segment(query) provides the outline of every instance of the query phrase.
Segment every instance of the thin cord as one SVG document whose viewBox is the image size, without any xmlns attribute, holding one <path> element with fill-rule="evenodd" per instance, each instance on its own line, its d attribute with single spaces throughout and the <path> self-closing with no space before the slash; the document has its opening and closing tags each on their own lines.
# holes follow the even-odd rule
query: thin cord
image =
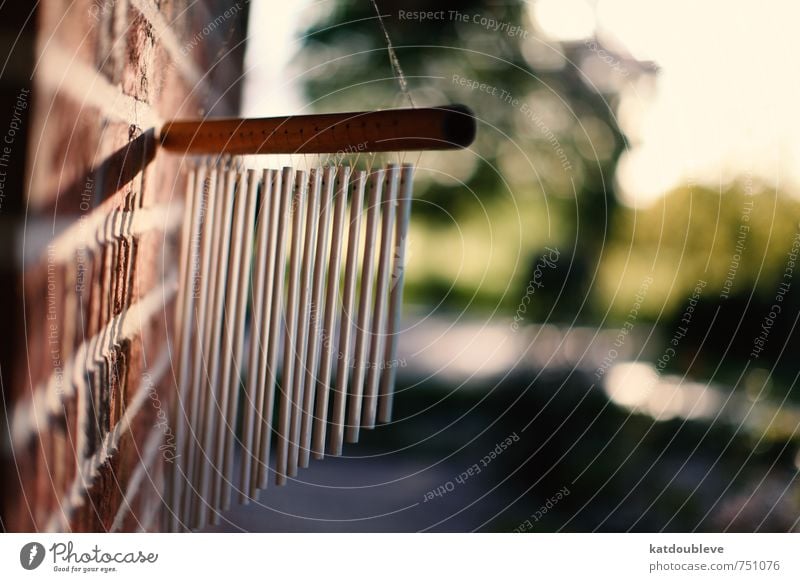
<svg viewBox="0 0 800 582">
<path fill-rule="evenodd" d="M 379 24 L 383 32 L 387 45 L 387 49 L 391 64 L 395 72 L 395 78 L 398 80 L 401 90 L 404 94 L 413 108 L 416 107 L 409 90 L 407 81 L 402 69 L 395 50 L 383 20 L 376 0 L 371 0 L 373 6 L 376 12 Z"/>
<path fill-rule="evenodd" d="M 395 76 L 400 86 L 401 90 L 410 103 L 412 108 L 417 108 L 409 90 L 407 80 L 404 74 L 387 29 L 384 23 L 376 0 L 371 0 L 377 16 L 379 24 L 383 32 L 386 42 L 391 64 L 395 72 Z M 400 165 L 404 165 L 407 151 L 398 152 Z M 417 156 L 415 167 L 417 167 L 423 153 L 420 151 Z"/>
</svg>

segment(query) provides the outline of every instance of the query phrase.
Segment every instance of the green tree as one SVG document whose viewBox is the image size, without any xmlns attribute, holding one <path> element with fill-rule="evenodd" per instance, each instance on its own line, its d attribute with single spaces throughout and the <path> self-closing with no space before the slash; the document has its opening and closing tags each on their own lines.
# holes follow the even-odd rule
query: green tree
<svg viewBox="0 0 800 582">
<path fill-rule="evenodd" d="M 563 285 L 565 290 L 556 306 L 556 317 L 571 320 L 576 314 L 585 319 L 591 313 L 580 309 L 608 238 L 608 225 L 619 207 L 613 190 L 613 171 L 625 142 L 614 118 L 612 104 L 619 89 L 644 70 L 635 63 L 600 64 L 602 84 L 587 73 L 587 65 L 597 64 L 598 49 L 594 40 L 560 43 L 544 38 L 529 15 L 527 4 L 465 1 L 378 0 L 382 16 L 417 107 L 458 101 L 475 110 L 479 131 L 473 151 L 422 155 L 415 195 L 423 200 L 414 206 L 413 242 L 418 243 L 409 267 L 409 293 L 413 297 L 461 308 L 469 303 L 514 308 L 523 293 L 540 252 L 547 245 L 560 248 L 562 259 L 548 289 L 551 296 L 540 295 L 538 317 L 548 313 Z M 326 5 L 331 9 L 309 27 L 301 61 L 305 90 L 315 109 L 327 111 L 408 106 L 408 98 L 400 92 L 389 57 L 386 39 L 370 0 L 343 0 Z"/>
</svg>

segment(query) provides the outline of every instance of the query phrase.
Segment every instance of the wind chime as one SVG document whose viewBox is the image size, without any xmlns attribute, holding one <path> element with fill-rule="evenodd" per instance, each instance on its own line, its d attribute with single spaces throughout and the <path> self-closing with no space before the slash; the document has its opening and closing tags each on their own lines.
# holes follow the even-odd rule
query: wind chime
<svg viewBox="0 0 800 582">
<path fill-rule="evenodd" d="M 174 421 L 177 456 L 167 483 L 168 530 L 196 529 L 219 520 L 220 512 L 230 508 L 235 488 L 241 504 L 256 499 L 274 471 L 276 484 L 283 484 L 313 458 L 341 454 L 344 441 L 357 443 L 360 430 L 391 419 L 398 329 L 401 314 L 405 251 L 412 197 L 413 165 L 400 163 L 365 170 L 342 163 L 342 154 L 457 149 L 470 145 L 476 132 L 473 114 L 463 106 L 255 119 L 176 121 L 164 125 L 159 140 L 164 149 L 199 157 L 188 172 L 176 318 L 177 366 L 177 403 Z M 310 169 L 248 169 L 240 156 L 252 154 L 335 154 L 332 160 Z M 234 475 L 236 440 L 241 442 L 240 466 Z M 274 437 L 275 460 L 270 460 Z"/>
</svg>

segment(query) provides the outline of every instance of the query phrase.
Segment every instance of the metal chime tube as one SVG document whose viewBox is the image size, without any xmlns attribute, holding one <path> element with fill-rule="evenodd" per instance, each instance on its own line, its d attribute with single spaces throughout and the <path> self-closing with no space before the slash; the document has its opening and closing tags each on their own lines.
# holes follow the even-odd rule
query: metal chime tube
<svg viewBox="0 0 800 582">
<path fill-rule="evenodd" d="M 388 321 L 386 335 L 386 345 L 384 355 L 385 367 L 382 372 L 379 390 L 379 398 L 378 421 L 385 423 L 390 422 L 392 417 L 393 399 L 393 394 L 397 371 L 397 347 L 402 305 L 402 297 L 405 274 L 405 267 L 409 224 L 412 198 L 413 175 L 414 167 L 408 164 L 403 166 L 400 181 L 400 195 L 398 201 L 395 237 L 395 249 L 394 262 L 392 271 Z"/>
<path fill-rule="evenodd" d="M 316 247 L 312 255 L 316 258 L 312 279 L 311 295 L 309 301 L 308 336 L 306 349 L 307 353 L 304 382 L 305 390 L 303 395 L 300 428 L 298 466 L 307 467 L 309 462 L 312 419 L 316 394 L 320 346 L 323 340 L 321 336 L 323 311 L 323 291 L 329 233 L 329 227 L 333 197 L 335 168 L 328 166 L 322 172 L 321 196 L 319 206 Z"/>
<path fill-rule="evenodd" d="M 181 269 L 181 285 L 176 312 L 176 341 L 178 356 L 177 402 L 172 417 L 172 426 L 174 427 L 176 452 L 182 451 L 185 432 L 185 424 L 184 419 L 188 412 L 186 408 L 189 378 L 189 365 L 192 322 L 192 310 L 194 303 L 194 281 L 197 274 L 194 247 L 194 242 L 199 233 L 205 176 L 204 167 L 187 173 L 186 215 L 182 242 Z M 181 471 L 175 469 L 167 480 L 167 498 L 170 510 L 168 517 L 168 529 L 177 530 L 180 525 L 180 513 L 178 509 L 181 488 Z M 177 463 L 181 462 L 180 457 L 176 455 Z"/>
<path fill-rule="evenodd" d="M 340 279 L 341 257 L 345 228 L 345 215 L 347 204 L 347 193 L 349 189 L 351 172 L 349 167 L 344 167 L 337 173 L 336 186 L 336 196 L 328 276 L 325 293 L 325 312 L 322 333 L 322 352 L 320 360 L 316 402 L 312 433 L 312 448 L 315 459 L 321 459 L 324 455 L 330 392 L 330 381 L 333 364 L 334 346 L 334 328 L 336 320 L 338 292 Z M 355 227 L 357 233 L 360 226 L 360 205 L 363 198 L 363 174 L 357 178 L 352 207 L 358 209 Z M 346 278 L 351 284 L 345 284 L 344 298 L 352 297 L 354 282 Z M 352 310 L 352 298 L 347 306 L 343 307 L 342 318 L 347 317 L 347 313 Z M 343 348 L 341 339 L 339 349 Z"/>
<path fill-rule="evenodd" d="M 367 361 L 367 372 L 362 413 L 362 423 L 365 428 L 374 428 L 377 408 L 377 398 L 379 377 L 380 371 L 385 364 L 381 362 L 386 314 L 386 307 L 391 260 L 392 243 L 395 215 L 395 209 L 399 179 L 399 169 L 397 165 L 390 165 L 387 175 L 388 186 L 382 204 L 381 241 L 380 245 L 373 315 L 370 339 L 369 354 Z M 353 440 L 358 441 L 358 430 L 354 428 Z"/>
<path fill-rule="evenodd" d="M 217 196 L 218 172 L 216 168 L 212 168 L 204 182 L 204 187 L 207 191 L 206 200 L 207 215 L 202 232 L 201 264 L 198 284 L 199 288 L 196 311 L 193 315 L 195 326 L 195 333 L 192 352 L 194 357 L 192 366 L 188 408 L 190 412 L 188 423 L 188 433 L 184 449 L 180 452 L 185 463 L 185 477 L 189 484 L 183 497 L 181 521 L 188 529 L 193 526 L 191 516 L 195 503 L 196 494 L 195 463 L 195 452 L 199 439 L 200 398 L 203 372 L 203 364 L 206 342 L 206 330 L 212 326 L 208 313 L 212 287 L 213 258 L 216 253 L 215 236 L 222 196 Z"/>
<path fill-rule="evenodd" d="M 367 353 L 368 331 L 370 313 L 373 303 L 372 295 L 374 278 L 375 246 L 379 214 L 384 183 L 384 171 L 380 169 L 373 172 L 371 178 L 367 212 L 367 222 L 360 282 L 358 316 L 355 333 L 355 348 L 352 379 L 349 397 L 346 433 L 347 442 L 356 442 L 360 424 Z M 341 445 L 337 436 L 337 454 L 341 454 Z"/>
<path fill-rule="evenodd" d="M 260 459 L 253 488 L 262 489 L 267 487 L 271 443 L 273 427 L 273 419 L 277 373 L 277 363 L 279 355 L 279 343 L 282 320 L 283 292 L 285 281 L 286 244 L 290 205 L 295 186 L 295 172 L 290 168 L 284 168 L 281 177 L 281 195 L 276 232 L 276 244 L 274 270 L 274 290 L 272 294 L 272 313 L 269 325 L 269 338 L 268 336 L 265 388 L 265 394 L 259 427 L 259 432 L 257 458 Z"/>
<path fill-rule="evenodd" d="M 252 312 L 250 342 L 248 359 L 249 367 L 245 385 L 244 416 L 242 442 L 243 447 L 241 465 L 239 503 L 246 503 L 255 496 L 251 486 L 252 467 L 256 452 L 256 414 L 264 408 L 264 385 L 266 373 L 266 336 L 264 332 L 268 330 L 271 313 L 271 298 L 274 279 L 274 256 L 279 198 L 279 191 L 272 189 L 277 176 L 273 170 L 265 170 L 263 174 L 260 204 L 258 215 L 252 290 Z"/>
<path fill-rule="evenodd" d="M 195 468 L 198 475 L 199 496 L 195 511 L 194 520 L 198 529 L 208 524 L 209 512 L 214 509 L 211 505 L 211 467 L 216 426 L 215 408 L 219 406 L 220 394 L 219 376 L 220 372 L 221 344 L 226 289 L 228 280 L 228 271 L 227 266 L 230 251 L 232 220 L 236 189 L 236 172 L 230 167 L 224 171 L 224 194 L 221 198 L 221 220 L 215 233 L 218 246 L 218 250 L 214 272 L 214 289 L 211 314 L 211 326 L 209 334 L 206 355 L 206 374 L 203 379 L 200 410 L 200 424 L 203 428 L 202 445 L 196 449 L 195 454 L 197 459 Z"/>
<path fill-rule="evenodd" d="M 298 347 L 297 340 L 300 275 L 303 232 L 301 227 L 308 186 L 307 172 L 298 171 L 292 202 L 292 236 L 289 264 L 289 284 L 287 293 L 286 322 L 283 347 L 284 351 L 282 376 L 280 388 L 280 406 L 279 411 L 276 460 L 276 483 L 280 485 L 286 482 L 289 463 L 290 431 L 294 398 L 294 384 L 295 360 Z"/>
<path fill-rule="evenodd" d="M 351 203 L 350 216 L 350 223 L 341 314 L 337 359 L 338 358 L 330 432 L 329 449 L 330 454 L 337 455 L 341 454 L 342 443 L 344 431 L 345 411 L 347 396 L 347 384 L 353 324 L 359 242 L 364 195 L 366 183 L 366 173 L 362 171 L 357 174 Z M 319 449 L 318 454 L 323 454 Z M 324 443 L 324 434 L 322 438 Z"/>
<path fill-rule="evenodd" d="M 308 365 L 307 360 L 312 277 L 318 230 L 319 201 L 321 184 L 321 174 L 314 169 L 311 174 L 306 216 L 302 266 L 301 270 L 297 336 L 295 345 L 293 395 L 291 401 L 291 425 L 289 441 L 289 453 L 287 461 L 287 474 L 291 477 L 296 476 L 298 464 L 302 413 L 302 404 L 305 399 L 305 382 Z"/>
<path fill-rule="evenodd" d="M 227 373 L 223 375 L 225 398 L 225 416 L 221 424 L 222 430 L 218 452 L 221 462 L 219 497 L 216 502 L 224 510 L 229 509 L 233 467 L 233 453 L 237 413 L 239 401 L 240 375 L 245 362 L 244 353 L 244 338 L 251 263 L 253 255 L 253 246 L 255 213 L 259 180 L 257 173 L 252 170 L 248 170 L 242 184 L 247 183 L 244 217 L 242 224 L 242 245 L 238 252 L 236 296 L 232 318 L 233 324 L 233 341 L 228 343 L 230 350 Z"/>
</svg>

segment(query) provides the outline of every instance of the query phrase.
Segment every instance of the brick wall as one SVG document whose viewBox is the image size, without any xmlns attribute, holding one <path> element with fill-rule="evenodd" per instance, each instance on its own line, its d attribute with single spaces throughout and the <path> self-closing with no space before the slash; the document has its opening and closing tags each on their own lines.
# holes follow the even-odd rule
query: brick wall
<svg viewBox="0 0 800 582">
<path fill-rule="evenodd" d="M 236 115 L 248 8 L 245 0 L 236 3 L 219 0 L 54 0 L 39 4 L 31 14 L 26 7 L 2 8 L 2 42 L 13 64 L 2 73 L 0 133 L 17 124 L 4 191 L 0 192 L 3 286 L 0 292 L 7 332 L 0 342 L 0 362 L 4 407 L 1 527 L 8 531 L 55 531 L 159 530 L 163 515 L 164 439 L 175 389 L 170 344 L 187 160 L 156 149 L 156 132 L 165 118 Z M 0 172 L 4 160 L 0 142 Z"/>
</svg>

